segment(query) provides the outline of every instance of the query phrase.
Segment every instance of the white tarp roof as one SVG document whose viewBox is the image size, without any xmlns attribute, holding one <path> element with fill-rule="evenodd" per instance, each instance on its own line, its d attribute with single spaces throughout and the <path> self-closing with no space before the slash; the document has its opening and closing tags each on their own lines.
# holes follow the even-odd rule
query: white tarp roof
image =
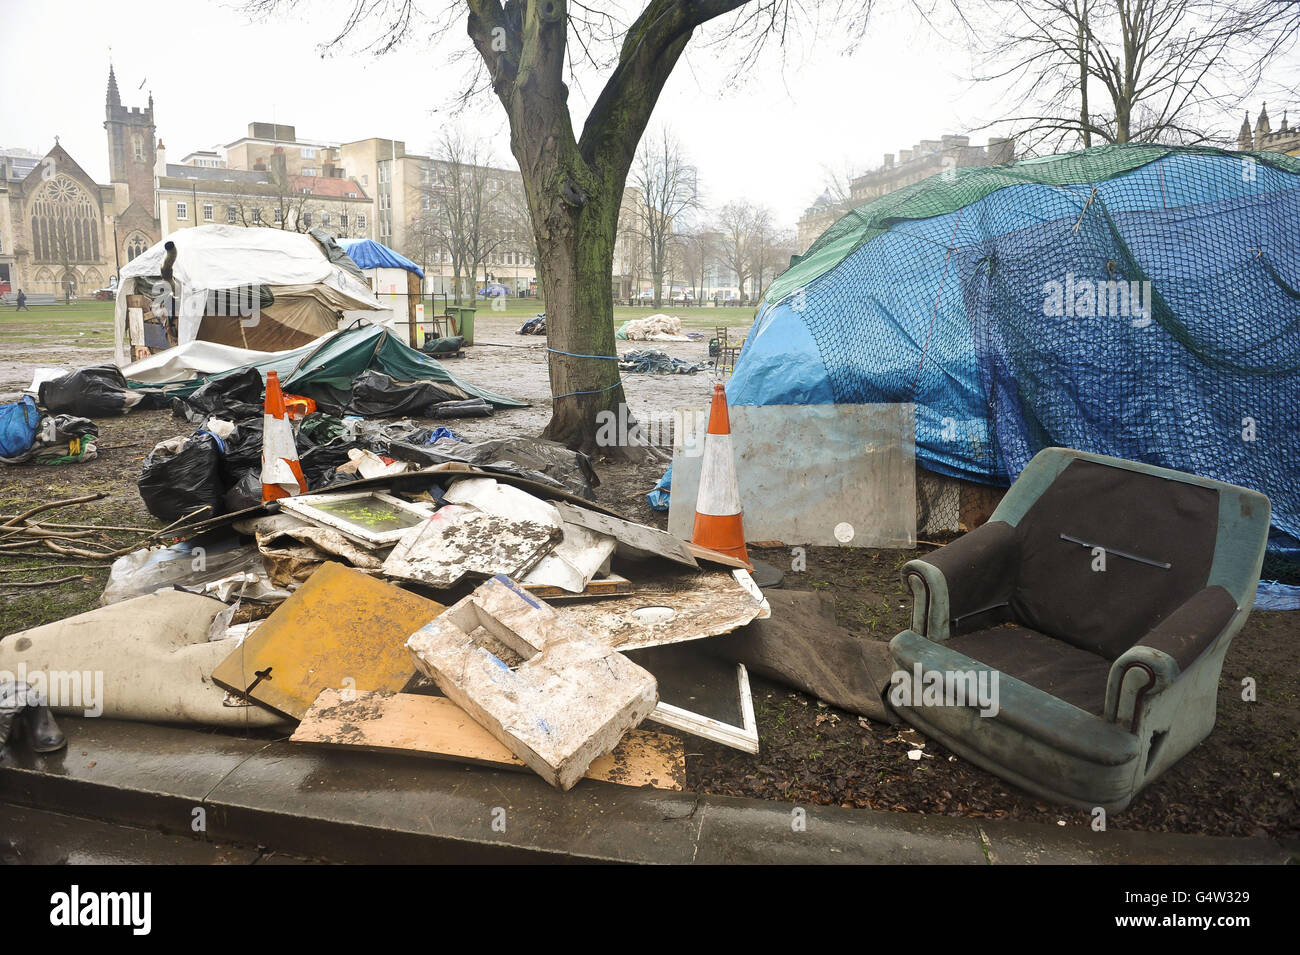
<svg viewBox="0 0 1300 955">
<path fill-rule="evenodd" d="M 115 309 L 115 342 L 119 365 L 125 363 L 126 294 L 135 284 L 124 280 L 140 276 L 159 276 L 166 253 L 165 241 L 175 242 L 177 253 L 173 276 L 181 286 L 178 337 L 180 345 L 196 338 L 208 292 L 250 286 L 325 286 L 348 300 L 346 308 L 377 310 L 383 308 L 366 285 L 330 261 L 318 243 L 310 235 L 267 227 L 244 227 L 216 224 L 176 231 L 122 267 Z"/>
</svg>

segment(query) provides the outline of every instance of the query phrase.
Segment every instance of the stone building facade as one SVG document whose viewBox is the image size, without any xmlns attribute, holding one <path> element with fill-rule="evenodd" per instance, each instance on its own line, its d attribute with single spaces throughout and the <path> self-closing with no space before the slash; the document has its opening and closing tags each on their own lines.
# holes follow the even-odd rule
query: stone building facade
<svg viewBox="0 0 1300 955">
<path fill-rule="evenodd" d="M 97 184 L 58 142 L 42 157 L 19 150 L 0 150 L 0 289 L 7 283 L 15 294 L 21 288 L 29 295 L 82 298 L 107 285 L 121 265 L 159 239 L 158 224 L 153 210 L 155 137 L 152 96 L 145 108 L 123 106 L 114 73 L 110 66 L 106 96 L 105 124 L 111 183 Z"/>
<path fill-rule="evenodd" d="M 1276 130 L 1272 129 L 1266 102 L 1262 107 L 1252 131 L 1249 114 L 1245 114 L 1238 138 L 1238 149 L 1244 151 L 1265 151 L 1285 153 L 1291 155 L 1300 155 L 1300 127 L 1290 127 L 1287 112 L 1284 111 L 1280 127 Z"/>
<path fill-rule="evenodd" d="M 938 140 L 924 140 L 896 154 L 885 154 L 881 167 L 851 180 L 849 199 L 836 202 L 827 191 L 812 205 L 806 209 L 797 224 L 797 239 L 801 255 L 832 224 L 850 209 L 937 174 L 956 168 L 993 165 L 1012 162 L 1015 158 L 1015 141 L 1009 138 L 991 138 L 986 146 L 972 146 L 967 135 L 944 135 Z"/>
</svg>

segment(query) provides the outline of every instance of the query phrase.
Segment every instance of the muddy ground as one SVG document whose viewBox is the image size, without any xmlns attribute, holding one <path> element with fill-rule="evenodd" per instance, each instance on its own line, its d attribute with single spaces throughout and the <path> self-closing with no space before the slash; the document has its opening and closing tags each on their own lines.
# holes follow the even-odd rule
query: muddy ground
<svg viewBox="0 0 1300 955">
<path fill-rule="evenodd" d="M 909 730 L 870 723 L 768 681 L 752 679 L 762 752 L 753 757 L 687 736 L 689 787 L 696 791 L 896 811 L 1088 825 L 1091 817 L 1029 796 Z M 1254 613 L 1230 649 L 1220 685 L 1218 723 L 1212 735 L 1107 824 L 1114 828 L 1241 836 L 1300 837 L 1297 783 L 1300 778 L 1300 613 Z M 0 469 L 0 515 L 7 517 L 45 501 L 102 491 L 108 498 L 61 512 L 63 522 L 159 527 L 144 509 L 135 486 L 142 460 L 156 442 L 191 430 L 167 412 L 151 411 L 100 422 L 100 458 L 75 466 Z M 806 570 L 792 573 L 788 551 L 768 548 L 752 554 L 786 570 L 786 587 L 830 591 L 837 599 L 837 622 L 865 638 L 886 641 L 909 624 L 910 602 L 899 580 L 899 568 L 919 551 L 876 551 L 847 548 L 809 548 Z M 541 339 L 513 336 L 518 321 L 479 316 L 478 345 L 447 367 L 476 384 L 533 402 L 533 407 L 449 424 L 469 439 L 537 433 L 547 420 L 549 395 Z M 65 568 L 49 558 L 0 558 L 0 581 L 47 580 L 77 573 L 85 578 L 56 586 L 9 588 L 0 583 L 0 634 L 66 617 L 95 606 L 108 572 L 99 567 Z M 714 380 L 711 372 L 677 376 L 625 375 L 628 400 L 639 420 L 666 423 L 677 405 L 706 403 Z M 666 515 L 651 511 L 643 498 L 663 469 L 598 460 L 598 500 L 634 519 L 665 527 Z M 46 348 L 15 342 L 0 358 L 0 391 L 21 389 L 35 367 L 61 363 L 73 356 L 80 365 L 111 360 L 110 349 L 79 343 Z M 689 360 L 706 360 L 706 341 L 652 346 Z M 1242 701 L 1242 680 L 1250 676 L 1258 689 L 1256 702 Z M 114 531 L 113 538 L 125 544 L 143 535 Z M 926 756 L 914 762 L 906 754 L 920 745 Z M 620 352 L 646 345 L 620 342 Z"/>
</svg>

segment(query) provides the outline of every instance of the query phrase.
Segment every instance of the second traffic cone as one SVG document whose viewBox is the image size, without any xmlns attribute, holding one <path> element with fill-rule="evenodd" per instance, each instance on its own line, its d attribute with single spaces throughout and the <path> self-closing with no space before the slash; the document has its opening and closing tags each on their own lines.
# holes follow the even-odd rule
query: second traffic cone
<svg viewBox="0 0 1300 955">
<path fill-rule="evenodd" d="M 736 472 L 732 446 L 725 390 L 721 384 L 716 384 L 714 391 L 703 451 L 692 543 L 748 562 Z"/>
<path fill-rule="evenodd" d="M 307 492 L 308 488 L 298 457 L 292 426 L 286 413 L 285 402 L 276 370 L 267 374 L 265 404 L 261 477 L 264 502 Z"/>
</svg>

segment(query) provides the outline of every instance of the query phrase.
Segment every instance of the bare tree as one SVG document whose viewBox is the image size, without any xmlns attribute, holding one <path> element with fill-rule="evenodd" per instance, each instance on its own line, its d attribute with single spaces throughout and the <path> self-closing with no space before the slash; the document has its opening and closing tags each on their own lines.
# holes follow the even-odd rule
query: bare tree
<svg viewBox="0 0 1300 955">
<path fill-rule="evenodd" d="M 487 263 L 507 245 L 519 245 L 518 234 L 528 214 L 509 171 L 494 168 L 491 147 L 483 140 L 468 140 L 455 128 L 446 128 L 421 183 L 421 212 L 413 225 L 421 243 L 435 248 L 444 255 L 452 267 L 454 300 L 459 305 L 467 294 L 471 306 L 476 301 L 479 270 L 487 282 Z"/>
<path fill-rule="evenodd" d="M 628 183 L 637 193 L 634 209 L 636 227 L 645 241 L 649 270 L 653 284 L 653 303 L 655 308 L 662 308 L 664 277 L 669 267 L 670 242 L 675 226 L 684 214 L 699 207 L 696 170 L 686 162 L 680 144 L 666 127 L 642 141 Z"/>
<path fill-rule="evenodd" d="M 235 209 L 235 223 L 247 227 L 264 227 L 304 233 L 314 228 L 324 228 L 339 237 L 347 237 L 350 232 L 357 232 L 354 215 L 350 215 L 351 205 L 347 201 L 312 195 L 309 185 L 295 189 L 289 177 L 272 169 L 269 183 L 247 186 L 248 192 L 231 192 L 227 195 L 214 196 L 210 194 L 200 197 L 219 207 L 215 212 L 227 215 L 222 221 L 228 221 L 228 209 Z"/>
<path fill-rule="evenodd" d="M 992 26 L 975 21 L 976 46 L 983 52 L 977 80 L 1007 84 L 1014 98 L 1013 114 L 1003 120 L 1012 123 L 1024 149 L 1051 151 L 1099 143 L 1154 142 L 1193 144 L 1217 138 L 1211 122 L 1251 93 L 1271 59 L 1295 47 L 1295 5 L 1277 0 L 986 0 Z"/>
<path fill-rule="evenodd" d="M 721 207 L 717 214 L 717 229 L 721 234 L 718 251 L 720 260 L 736 277 L 739 297 L 742 301 L 746 299 L 746 284 L 754 274 L 755 255 L 757 242 L 756 236 L 765 226 L 769 214 L 746 200 L 734 200 Z"/>
<path fill-rule="evenodd" d="M 761 299 L 768 283 L 788 267 L 791 256 L 797 252 L 797 240 L 793 231 L 774 226 L 766 210 L 762 210 L 762 214 L 758 220 L 751 241 L 751 255 L 754 296 L 755 300 Z"/>
<path fill-rule="evenodd" d="M 714 242 L 714 234 L 701 228 L 697 227 L 690 230 L 677 233 L 674 237 L 674 245 L 683 275 L 692 291 L 692 297 L 697 304 L 702 301 L 706 273 L 715 255 Z"/>
<path fill-rule="evenodd" d="M 571 0 L 474 0 L 439 4 L 442 15 L 427 17 L 419 0 L 354 0 L 335 43 L 358 30 L 379 30 L 366 48 L 381 53 L 391 49 L 418 27 L 421 36 L 445 34 L 456 23 L 464 24 L 482 65 L 472 91 L 490 87 L 508 116 L 512 149 L 522 175 L 537 249 L 540 284 L 547 307 L 552 417 L 543 434 L 573 447 L 594 448 L 601 419 L 626 407 L 616 360 L 611 275 L 622 196 L 640 139 L 666 83 L 696 32 L 731 14 L 713 38 L 736 50 L 748 69 L 768 38 L 783 43 L 804 26 L 815 28 L 814 9 L 824 5 L 835 15 L 843 5 L 848 36 L 860 31 L 868 4 L 828 0 L 642 0 L 631 9 L 641 11 L 626 25 L 614 13 Z M 576 67 L 609 72 L 579 132 L 574 130 L 566 79 Z M 245 0 L 254 11 L 265 12 L 294 2 L 290 0 Z"/>
</svg>

